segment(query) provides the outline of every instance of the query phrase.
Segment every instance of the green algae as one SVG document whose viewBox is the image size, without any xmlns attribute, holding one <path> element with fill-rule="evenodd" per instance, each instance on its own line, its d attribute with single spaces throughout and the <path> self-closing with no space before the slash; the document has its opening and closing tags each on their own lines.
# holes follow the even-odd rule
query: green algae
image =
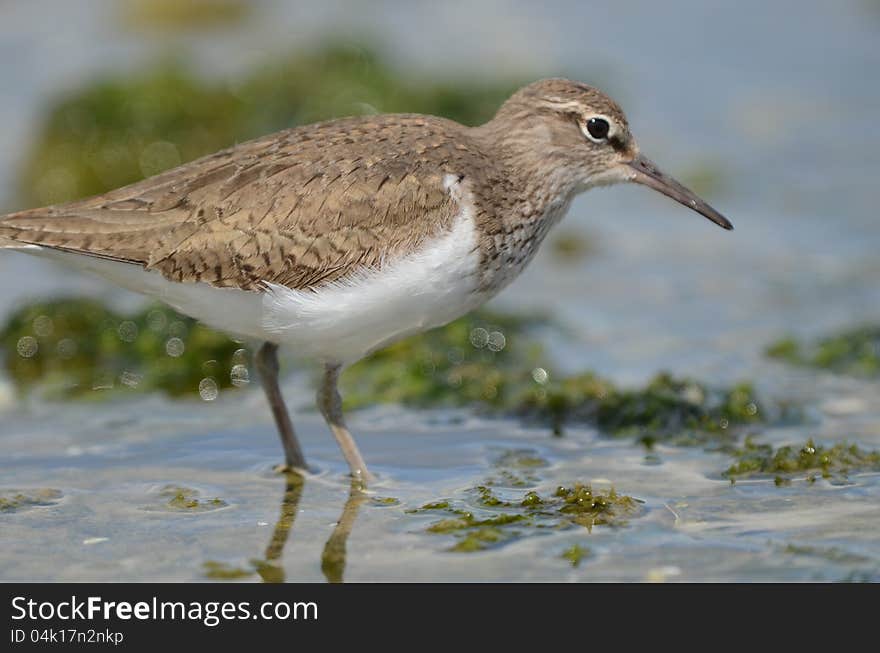
<svg viewBox="0 0 880 653">
<path fill-rule="evenodd" d="M 352 408 L 379 403 L 398 403 L 420 407 L 453 406 L 472 406 L 500 410 L 509 405 L 522 384 L 532 383 L 529 371 L 538 363 L 542 347 L 528 333 L 530 329 L 547 324 L 547 320 L 540 316 L 512 316 L 481 310 L 444 326 L 398 342 L 375 353 L 348 369 L 342 378 L 343 395 L 346 407 Z"/>
<path fill-rule="evenodd" d="M 511 531 L 506 531 L 494 526 L 482 526 L 466 532 L 458 540 L 449 550 L 453 552 L 461 552 L 465 553 L 481 551 L 486 549 L 506 542 L 515 538 L 519 534 Z"/>
<path fill-rule="evenodd" d="M 523 521 L 526 517 L 522 514 L 504 513 L 480 519 L 476 518 L 473 513 L 461 510 L 451 510 L 447 512 L 458 516 L 439 520 L 427 527 L 426 532 L 438 534 L 451 533 L 468 529 L 488 527 L 494 528 Z"/>
<path fill-rule="evenodd" d="M 807 343 L 788 337 L 771 344 L 765 351 L 768 356 L 795 365 L 831 371 L 836 373 L 862 377 L 880 377 L 880 325 L 866 325 L 850 329 Z"/>
<path fill-rule="evenodd" d="M 410 512 L 426 511 L 433 510 L 445 510 L 450 508 L 450 502 L 447 500 L 441 500 L 443 501 L 430 502 L 423 505 L 419 508 Z"/>
<path fill-rule="evenodd" d="M 231 565 L 223 562 L 210 560 L 203 563 L 203 573 L 205 577 L 215 580 L 235 580 L 249 577 L 255 574 L 256 570 L 253 568 L 248 569 Z"/>
<path fill-rule="evenodd" d="M 197 490 L 185 487 L 169 485 L 162 488 L 158 494 L 160 500 L 156 509 L 175 512 L 204 512 L 218 509 L 227 506 L 227 502 L 217 497 L 207 499 L 199 497 L 201 493 Z"/>
<path fill-rule="evenodd" d="M 543 511 L 547 505 L 554 507 L 558 513 L 567 517 L 572 521 L 589 529 L 596 525 L 620 526 L 626 524 L 626 517 L 637 511 L 638 507 L 637 501 L 630 496 L 620 495 L 612 488 L 605 492 L 594 492 L 590 486 L 579 483 L 575 483 L 572 487 L 559 486 L 553 495 L 553 499 L 561 499 L 561 503 L 550 499 L 537 502 Z M 534 504 L 528 504 L 527 507 L 532 508 Z"/>
<path fill-rule="evenodd" d="M 583 560 L 591 555 L 590 549 L 578 544 L 576 544 L 563 551 L 560 557 L 568 561 L 572 567 L 578 567 Z"/>
<path fill-rule="evenodd" d="M 811 438 L 802 446 L 774 446 L 757 442 L 748 436 L 742 446 L 728 450 L 736 461 L 722 474 L 733 483 L 741 479 L 754 477 L 773 478 L 776 486 L 789 486 L 794 478 L 805 475 L 807 482 L 814 483 L 817 477 L 836 480 L 846 480 L 849 474 L 870 471 L 880 471 L 880 451 L 863 449 L 854 444 L 840 443 L 830 446 L 816 445 Z"/>
<path fill-rule="evenodd" d="M 544 356 L 542 347 L 531 333 L 539 327 L 552 328 L 550 322 L 537 316 L 521 318 L 478 312 L 438 329 L 398 342 L 357 364 L 343 376 L 343 391 L 348 408 L 390 401 L 413 406 L 469 406 L 490 414 L 510 414 L 551 427 L 559 435 L 567 424 L 592 424 L 605 434 L 619 436 L 636 436 L 649 445 L 658 440 L 685 445 L 735 439 L 738 428 L 765 422 L 770 416 L 749 382 L 716 389 L 696 380 L 660 373 L 642 388 L 622 388 L 590 372 L 567 376 L 554 374 L 539 366 Z M 505 346 L 497 351 L 482 347 L 493 332 L 502 335 Z"/>
<path fill-rule="evenodd" d="M 386 507 L 400 505 L 400 499 L 393 497 L 371 497 L 370 500 L 371 505 L 379 507 Z"/>
<path fill-rule="evenodd" d="M 489 481 L 461 491 L 459 498 L 446 498 L 428 502 L 417 508 L 405 511 L 410 514 L 435 517 L 423 527 L 427 534 L 451 537 L 454 542 L 445 550 L 460 553 L 470 553 L 499 547 L 536 534 L 578 527 L 586 528 L 588 532 L 595 526 L 621 527 L 640 512 L 638 500 L 617 493 L 613 488 L 606 491 L 594 491 L 589 485 L 577 482 L 569 486 L 559 486 L 553 492 L 539 491 L 540 478 L 536 476 L 528 483 L 529 489 L 523 491 L 520 485 L 495 486 Z M 490 479 L 497 478 L 498 472 L 514 473 L 522 468 L 537 470 L 549 467 L 549 462 L 532 449 L 508 449 L 495 456 L 492 462 L 493 474 Z"/>
<path fill-rule="evenodd" d="M 677 378 L 661 372 L 643 388 L 621 389 L 591 373 L 587 373 L 562 379 L 525 395 L 517 407 L 518 414 L 547 423 L 558 433 L 566 423 L 594 423 L 603 433 L 619 436 L 638 435 L 647 445 L 658 439 L 680 444 L 696 444 L 714 436 L 729 434 L 733 428 L 764 421 L 765 412 L 750 383 L 741 383 L 730 388 L 714 389 L 694 380 Z"/>
<path fill-rule="evenodd" d="M 559 486 L 554 493 L 542 495 L 533 489 L 511 500 L 500 500 L 483 485 L 465 492 L 465 501 L 453 502 L 447 500 L 426 504 L 419 509 L 408 512 L 437 514 L 440 518 L 424 527 L 428 534 L 453 536 L 456 541 L 446 550 L 454 552 L 474 552 L 496 547 L 532 535 L 549 530 L 560 530 L 579 526 L 591 531 L 594 526 L 622 527 L 639 512 L 639 502 L 631 497 L 618 494 L 613 488 L 606 491 L 595 491 L 588 485 L 579 482 L 569 486 Z"/>
<path fill-rule="evenodd" d="M 161 305 L 149 305 L 132 314 L 122 314 L 112 311 L 99 301 L 85 298 L 63 298 L 26 304 L 13 312 L 0 330 L 0 348 L 4 353 L 3 361 L 4 369 L 20 391 L 25 392 L 39 384 L 51 397 L 69 399 L 99 398 L 112 390 L 119 392 L 138 392 L 161 391 L 171 396 L 199 394 L 206 399 L 214 399 L 218 390 L 244 386 L 249 382 L 248 356 L 239 343 Z"/>
<path fill-rule="evenodd" d="M 9 489 L 0 490 L 0 513 L 7 513 L 16 512 L 42 506 L 49 506 L 57 504 L 63 494 L 60 490 L 49 488 L 26 489 L 25 490 Z"/>
<path fill-rule="evenodd" d="M 202 566 L 202 572 L 205 577 L 214 580 L 221 580 L 225 581 L 249 578 L 256 575 L 265 583 L 277 583 L 284 582 L 285 576 L 283 568 L 272 560 L 258 559 L 249 560 L 246 566 L 239 566 L 218 561 L 209 560 L 204 562 Z"/>
<path fill-rule="evenodd" d="M 500 499 L 488 486 L 483 485 L 475 487 L 475 490 L 478 495 L 477 503 L 482 506 L 487 507 L 509 507 L 512 503 Z"/>
<path fill-rule="evenodd" d="M 375 50 L 349 43 L 330 43 L 314 51 L 270 58 L 250 72 L 228 83 L 202 78 L 178 61 L 163 61 L 134 72 L 104 77 L 58 98 L 50 108 L 30 151 L 25 154 L 18 195 L 24 205 L 47 205 L 105 192 L 242 141 L 289 127 L 335 117 L 380 112 L 410 112 L 440 115 L 471 125 L 489 119 L 503 100 L 522 82 L 518 79 L 493 83 L 434 83 L 402 76 Z M 192 4 L 186 12 L 179 7 L 190 4 L 140 0 L 147 9 L 134 14 L 140 23 L 193 23 Z M 200 0 L 196 7 L 204 20 L 205 10 L 228 4 L 224 19 L 235 18 L 246 3 Z"/>
</svg>

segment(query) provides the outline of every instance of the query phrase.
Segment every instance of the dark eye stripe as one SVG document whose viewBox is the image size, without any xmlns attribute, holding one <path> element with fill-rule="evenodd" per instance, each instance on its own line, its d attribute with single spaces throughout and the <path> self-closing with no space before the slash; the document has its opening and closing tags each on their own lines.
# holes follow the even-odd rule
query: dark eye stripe
<svg viewBox="0 0 880 653">
<path fill-rule="evenodd" d="M 592 137 L 598 140 L 602 140 L 607 138 L 609 132 L 610 126 L 606 119 L 594 117 L 588 120 L 587 125 L 587 130 Z"/>
</svg>

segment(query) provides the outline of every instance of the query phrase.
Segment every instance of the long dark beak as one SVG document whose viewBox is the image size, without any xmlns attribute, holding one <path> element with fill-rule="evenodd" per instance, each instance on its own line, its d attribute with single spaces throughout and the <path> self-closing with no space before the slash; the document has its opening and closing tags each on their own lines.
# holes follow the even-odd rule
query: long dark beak
<svg viewBox="0 0 880 653">
<path fill-rule="evenodd" d="M 693 192 L 671 177 L 659 170 L 655 164 L 640 154 L 635 157 L 629 164 L 632 170 L 630 181 L 642 184 L 656 190 L 701 214 L 724 229 L 733 230 L 733 224 Z"/>
</svg>

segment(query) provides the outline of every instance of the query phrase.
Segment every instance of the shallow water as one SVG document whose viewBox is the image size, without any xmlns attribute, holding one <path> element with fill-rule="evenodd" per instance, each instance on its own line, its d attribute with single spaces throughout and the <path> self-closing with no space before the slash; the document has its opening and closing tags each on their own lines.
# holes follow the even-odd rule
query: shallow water
<svg viewBox="0 0 880 653">
<path fill-rule="evenodd" d="M 605 439 L 590 429 L 569 429 L 562 439 L 511 420 L 485 419 L 464 411 L 416 411 L 385 405 L 352 413 L 350 423 L 379 480 L 364 497 L 350 499 L 343 463 L 322 421 L 309 407 L 311 393 L 303 375 L 292 375 L 284 386 L 296 409 L 298 430 L 315 471 L 299 490 L 285 492 L 285 480 L 271 471 L 281 452 L 259 390 L 224 392 L 216 402 L 172 401 L 155 396 L 92 404 L 20 402 L 0 380 L 0 491 L 57 490 L 0 517 L 0 577 L 4 580 L 201 580 L 215 568 L 238 569 L 243 580 L 647 580 L 879 580 L 880 569 L 880 474 L 851 475 L 848 484 L 798 481 L 779 488 L 770 480 L 729 482 L 719 475 L 731 462 L 723 454 L 660 446 L 655 461 L 629 439 Z M 524 4 L 497 23 L 498 4 L 480 4 L 466 25 L 448 2 L 429 21 L 385 3 L 369 15 L 352 4 L 328 2 L 308 14 L 275 3 L 232 39 L 197 38 L 188 46 L 214 74 L 227 74 L 304 34 L 372 30 L 417 71 L 454 76 L 467 61 L 469 74 L 488 74 L 512 68 L 598 81 L 622 101 L 644 151 L 676 175 L 698 167 L 721 170 L 719 184 L 704 194 L 737 225 L 731 234 L 642 189 L 620 188 L 591 192 L 577 201 L 561 229 L 586 233 L 597 242 L 595 255 L 564 265 L 544 250 L 523 277 L 493 303 L 505 309 L 544 308 L 565 322 L 565 335 L 548 342 L 548 355 L 572 371 L 589 367 L 621 383 L 640 383 L 662 368 L 716 383 L 753 378 L 763 395 L 805 404 L 809 423 L 764 431 L 761 439 L 775 444 L 848 441 L 880 449 L 880 383 L 785 367 L 762 357 L 767 343 L 789 332 L 806 337 L 880 317 L 877 209 L 880 89 L 873 81 L 880 59 L 880 6 L 867 0 L 830 3 L 683 3 L 675 12 L 651 3 L 558 4 L 538 15 Z M 0 178 L 10 204 L 16 152 L 23 146 L 48 95 L 108 67 L 131 67 L 164 45 L 118 32 L 97 1 L 52 5 L 72 28 L 53 40 L 39 33 L 39 1 L 3 8 L 0 47 L 17 57 L 0 57 L 0 84 L 17 90 L 1 109 Z M 541 492 L 578 480 L 633 496 L 643 502 L 625 526 L 538 531 L 478 554 L 449 552 L 453 537 L 424 532 L 434 516 L 406 511 L 446 497 L 469 507 L 470 489 L 495 473 L 502 453 L 523 448 L 546 460 L 529 481 Z M 19 301 L 61 291 L 107 294 L 123 305 L 139 299 L 23 255 L 0 256 L 0 318 Z M 174 510 L 161 492 L 169 486 L 195 490 L 203 510 Z M 576 568 L 559 555 L 576 543 L 590 551 Z M 327 543 L 338 554 L 344 539 L 345 561 L 324 554 Z M 453 54 L 442 37 L 458 26 Z M 220 42 L 237 57 L 216 57 Z M 297 28 L 284 31 L 283 15 Z"/>
</svg>

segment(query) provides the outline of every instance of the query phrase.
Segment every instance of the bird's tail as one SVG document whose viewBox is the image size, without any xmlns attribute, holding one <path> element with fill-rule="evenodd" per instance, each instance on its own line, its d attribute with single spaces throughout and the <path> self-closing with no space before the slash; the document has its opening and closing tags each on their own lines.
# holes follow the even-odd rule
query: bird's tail
<svg viewBox="0 0 880 653">
<path fill-rule="evenodd" d="M 50 217 L 46 207 L 21 211 L 0 216 L 0 250 L 5 249 L 44 254 L 53 244 L 50 239 L 53 234 L 49 233 L 49 242 L 41 242 L 47 240 L 46 236 L 33 229 L 28 229 L 26 224 L 24 229 L 17 221 L 22 219 L 31 221 Z"/>
<path fill-rule="evenodd" d="M 39 248 L 39 246 L 16 238 L 17 230 L 6 227 L 3 223 L 3 218 L 0 218 L 0 249 L 30 249 Z"/>
</svg>

